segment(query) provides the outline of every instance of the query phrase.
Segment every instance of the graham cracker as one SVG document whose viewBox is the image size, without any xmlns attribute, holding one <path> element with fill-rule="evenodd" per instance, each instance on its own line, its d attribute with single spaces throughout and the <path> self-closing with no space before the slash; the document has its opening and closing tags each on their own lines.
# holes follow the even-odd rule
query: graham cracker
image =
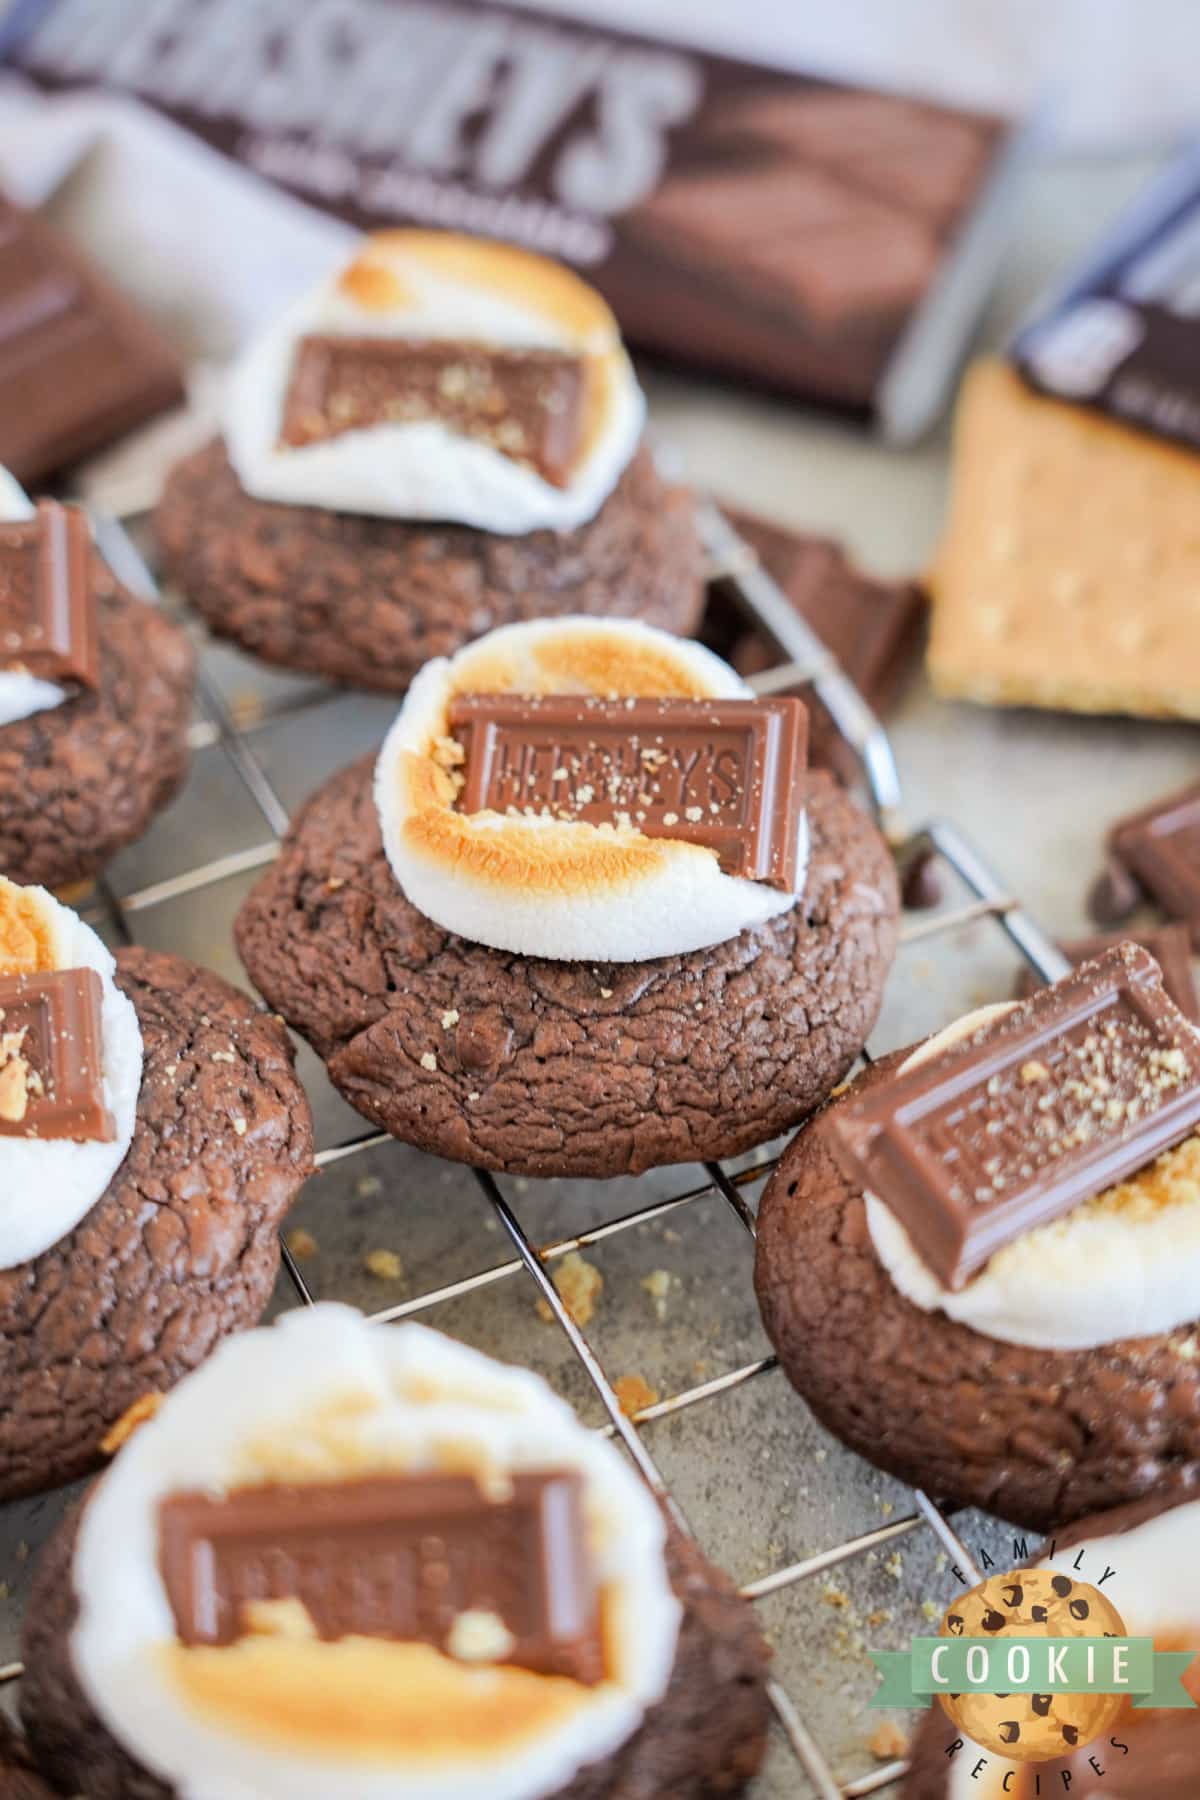
<svg viewBox="0 0 1200 1800">
<path fill-rule="evenodd" d="M 956 422 L 950 513 L 928 582 L 934 603 L 928 666 L 933 685 L 942 694 L 994 705 L 1019 704 L 1083 712 L 1200 718 L 1200 456 L 1081 408 L 1035 394 L 1005 362 L 989 358 L 973 365 L 963 385 Z"/>
</svg>

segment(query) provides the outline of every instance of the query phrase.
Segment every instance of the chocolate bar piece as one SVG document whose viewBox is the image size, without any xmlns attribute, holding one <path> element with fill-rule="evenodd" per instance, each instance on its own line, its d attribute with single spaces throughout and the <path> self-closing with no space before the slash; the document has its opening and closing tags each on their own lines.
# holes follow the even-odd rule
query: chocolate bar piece
<svg viewBox="0 0 1200 1800">
<path fill-rule="evenodd" d="M 1060 943 L 1058 947 L 1075 966 L 1093 959 L 1119 943 L 1129 941 L 1140 945 L 1154 957 L 1161 970 L 1165 992 L 1189 1020 L 1200 1024 L 1200 1003 L 1192 966 L 1189 934 L 1185 927 L 1178 924 L 1136 931 L 1101 934 Z M 1021 970 L 1016 987 L 1017 998 L 1027 998 L 1046 985 L 1029 966 Z"/>
<path fill-rule="evenodd" d="M 302 1602 L 320 1639 L 331 1641 L 353 1635 L 426 1643 L 443 1650 L 452 1645 L 455 1621 L 463 1612 L 484 1612 L 498 1617 L 514 1641 L 499 1660 L 540 1673 L 563 1675 L 592 1686 L 605 1678 L 605 1662 L 595 1576 L 586 1543 L 578 1474 L 549 1471 L 515 1474 L 509 1499 L 489 1500 L 469 1476 L 424 1473 L 373 1477 L 337 1483 L 238 1489 L 221 1498 L 200 1491 L 170 1494 L 160 1507 L 160 1566 L 180 1640 L 186 1645 L 230 1645 L 253 1629 L 253 1602 L 292 1599 Z"/>
<path fill-rule="evenodd" d="M 1188 1136 L 1200 1120 L 1200 1038 L 1164 994 L 1159 968 L 1145 949 L 1125 942 L 923 1064 L 870 1088 L 837 1110 L 834 1147 L 850 1176 L 891 1208 L 929 1268 L 947 1288 L 958 1288 L 1001 1247 L 1127 1177 Z"/>
<path fill-rule="evenodd" d="M 102 1047 L 102 983 L 96 971 L 87 968 L 0 978 L 0 1137 L 112 1142 L 116 1134 L 115 1123 L 104 1102 Z"/>
<path fill-rule="evenodd" d="M 27 486 L 54 474 L 182 400 L 184 392 L 180 362 L 149 321 L 44 221 L 0 199 L 0 462 Z"/>
<path fill-rule="evenodd" d="M 308 336 L 298 346 L 284 411 L 281 442 L 288 447 L 304 446 L 377 424 L 440 421 L 451 430 L 487 444 L 561 488 L 568 483 L 584 439 L 586 368 L 581 358 L 549 350 L 501 350 L 477 344 L 435 340 L 411 341 L 378 337 Z"/>
<path fill-rule="evenodd" d="M 1145 892 L 1173 919 L 1184 922 L 1189 928 L 1193 948 L 1200 949 L 1200 783 L 1196 783 L 1114 823 L 1106 837 L 1110 868 L 1093 889 L 1090 905 L 1098 923 L 1115 923 L 1130 915 Z"/>
<path fill-rule="evenodd" d="M 856 567 L 836 541 L 790 529 L 741 512 L 732 512 L 731 522 L 796 608 L 837 659 L 840 666 L 877 714 L 884 715 L 915 658 L 927 609 L 919 588 L 913 582 L 884 582 Z M 741 674 L 750 675 L 773 665 L 779 658 L 763 640 L 748 633 L 734 643 L 730 657 Z"/>
<path fill-rule="evenodd" d="M 797 699 L 699 701 L 678 699 L 594 700 L 582 697 L 525 698 L 506 695 L 463 696 L 451 703 L 448 723 L 467 753 L 460 810 L 543 815 L 595 824 L 628 821 L 647 836 L 675 839 L 715 849 L 723 870 L 795 891 L 807 748 L 807 713 Z"/>
<path fill-rule="evenodd" d="M 42 500 L 35 521 L 0 525 L 0 670 L 22 669 L 44 680 L 95 688 L 99 681 L 98 613 L 91 578 L 91 539 L 86 517 L 80 510 Z"/>
<path fill-rule="evenodd" d="M 757 300 L 770 299 L 805 316 L 810 329 L 843 331 L 858 318 L 902 313 L 912 308 L 929 284 L 941 252 L 929 225 L 854 189 L 828 173 L 784 163 L 773 168 L 737 167 L 721 173 L 700 172 L 671 178 L 639 211 L 639 222 L 667 247 L 697 268 L 754 289 Z"/>
</svg>

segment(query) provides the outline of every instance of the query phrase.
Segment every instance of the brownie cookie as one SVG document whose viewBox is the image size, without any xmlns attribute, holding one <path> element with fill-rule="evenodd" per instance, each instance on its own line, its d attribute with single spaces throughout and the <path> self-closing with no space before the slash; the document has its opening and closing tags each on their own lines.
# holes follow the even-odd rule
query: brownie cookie
<svg viewBox="0 0 1200 1800">
<path fill-rule="evenodd" d="M 1194 1800 L 1200 1763 L 1200 1710 L 1133 1710 L 1127 1702 L 1113 1729 L 1067 1758 L 1017 1765 L 961 1739 L 937 1706 L 932 1708 L 916 1739 L 902 1800 L 1035 1800 L 1036 1794 L 1068 1793 L 1079 1800 Z M 1157 1650 L 1200 1650 L 1200 1591 L 1195 1578 L 1194 1542 L 1200 1523 L 1200 1499 L 1158 1496 L 1083 1520 L 1058 1537 L 1046 1565 L 1093 1586 L 1107 1574 L 1103 1591 L 1115 1603 L 1128 1634 L 1154 1638 Z M 1193 1698 L 1200 1698 L 1200 1673 L 1195 1662 L 1183 1679 Z"/>
<path fill-rule="evenodd" d="M 801 897 L 721 874 L 692 845 L 632 836 L 624 865 L 619 841 L 599 827 L 566 825 L 562 839 L 513 819 L 480 824 L 485 885 L 473 887 L 469 841 L 419 866 L 413 853 L 401 888 L 385 848 L 381 804 L 391 822 L 397 767 L 385 746 L 374 792 L 367 760 L 335 776 L 297 816 L 279 858 L 246 900 L 235 927 L 240 954 L 259 991 L 318 1050 L 339 1090 L 368 1117 L 402 1140 L 458 1161 L 529 1175 L 615 1176 L 675 1162 L 736 1154 L 781 1132 L 813 1109 L 848 1068 L 874 1023 L 897 935 L 898 903 L 891 858 L 874 828 L 827 776 L 809 776 L 805 795 L 808 853 Z M 593 629 L 520 627 L 484 641 L 456 665 L 465 680 L 483 680 L 482 661 L 542 644 L 557 666 L 568 647 L 608 668 L 610 655 L 675 657 L 708 673 L 708 653 L 632 627 Z M 470 816 L 447 810 L 427 831 L 472 831 Z M 671 954 L 666 932 L 700 936 L 700 947 Z M 593 958 L 571 955 L 573 931 L 596 945 Z M 486 934 L 526 946 L 518 951 L 477 940 Z M 594 882 L 586 864 L 592 853 L 604 859 Z M 535 868 L 520 860 L 529 847 L 544 860 Z M 422 713 L 424 673 L 410 703 Z"/>
<path fill-rule="evenodd" d="M 765 1648 L 752 1611 L 694 1545 L 672 1529 L 620 1455 L 588 1434 L 536 1378 L 491 1362 L 421 1327 L 373 1328 L 345 1308 L 321 1306 L 281 1322 L 290 1363 L 273 1347 L 273 1374 L 300 1400 L 287 1425 L 308 1466 L 291 1464 L 281 1437 L 271 1444 L 261 1381 L 249 1378 L 265 1332 L 234 1340 L 145 1427 L 47 1547 L 35 1578 L 25 1629 L 21 1711 L 40 1763 L 64 1792 L 85 1783 L 89 1800 L 142 1800 L 221 1791 L 220 1779 L 251 1772 L 262 1800 L 342 1791 L 339 1734 L 357 1746 L 378 1725 L 347 1661 L 368 1651 L 380 1685 L 416 1684 L 418 1701 L 399 1700 L 390 1741 L 355 1791 L 373 1796 L 415 1792 L 406 1753 L 416 1705 L 436 1694 L 464 1794 L 561 1796 L 581 1800 L 701 1800 L 739 1793 L 758 1770 L 766 1742 Z M 269 1607 L 254 1622 L 258 1637 L 222 1602 L 221 1648 L 190 1641 L 175 1612 L 180 1640 L 154 1646 L 149 1689 L 128 1685 L 146 1635 L 137 1616 L 117 1647 L 96 1582 L 96 1533 L 151 1506 L 164 1526 L 173 1507 L 187 1526 L 193 1497 L 177 1494 L 211 1457 L 216 1385 L 227 1389 L 234 1375 L 249 1397 L 231 1402 L 247 1419 L 220 1433 L 222 1456 L 242 1442 L 251 1417 L 261 1433 L 239 1471 L 240 1486 L 223 1503 L 260 1509 L 256 1554 L 274 1560 L 274 1637 Z M 632 1618 L 603 1647 L 608 1700 L 597 1697 L 594 1625 L 560 1626 L 562 1638 L 513 1638 L 506 1628 L 538 1538 L 481 1538 L 488 1516 L 512 1510 L 513 1476 L 483 1494 L 468 1477 L 431 1474 L 406 1475 L 357 1451 L 353 1428 L 338 1439 L 304 1406 L 336 1391 L 341 1363 L 353 1352 L 360 1407 L 384 1415 L 371 1431 L 376 1460 L 392 1429 L 437 1438 L 439 1409 L 453 1404 L 458 1472 L 475 1429 L 486 1430 L 492 1474 L 518 1454 L 527 1492 L 545 1485 L 589 1497 L 586 1528 L 577 1498 L 559 1500 L 554 1584 L 598 1580 L 632 1608 Z M 370 1487 L 379 1531 L 443 1533 L 479 1546 L 477 1560 L 456 1562 L 443 1624 L 423 1625 L 382 1611 L 370 1583 L 371 1561 L 346 1513 Z M 299 1515 L 285 1521 L 273 1477 L 317 1483 L 310 1501 L 327 1512 L 322 1554 L 355 1553 L 358 1582 L 349 1606 L 372 1608 L 371 1641 L 339 1642 L 359 1618 L 318 1616 L 321 1642 L 286 1635 L 321 1599 L 287 1549 Z M 254 1719 L 189 1708 L 189 1684 L 207 1672 L 229 1696 L 222 1664 L 252 1693 L 272 1662 L 286 1705 L 274 1711 L 272 1737 L 253 1742 Z M 486 1665 L 532 1722 L 506 1742 L 504 1715 L 470 1696 L 463 1662 Z M 475 1585 L 490 1588 L 488 1541 L 509 1544 L 509 1580 L 481 1611 Z M 391 1387 L 376 1391 L 362 1334 L 394 1360 Z M 318 1676 L 331 1703 L 315 1730 L 302 1711 L 307 1687 Z M 187 1401 L 191 1448 L 155 1443 Z M 550 1612 L 537 1602 L 527 1607 L 528 1634 L 549 1632 Z M 169 1739 L 151 1713 L 160 1704 L 172 1718 Z M 212 1786 L 181 1782 L 179 1769 L 209 1776 Z M 439 1517 L 457 1487 L 458 1522 Z M 553 1529 L 549 1509 L 532 1531 Z M 473 1721 L 455 1722 L 468 1700 Z"/>
<path fill-rule="evenodd" d="M 402 692 L 422 665 L 500 624 L 570 612 L 643 618 L 686 634 L 697 624 L 703 601 L 702 558 L 688 494 L 662 482 L 642 441 L 645 404 L 611 314 L 599 297 L 568 270 L 509 247 L 434 233 L 395 231 L 366 239 L 350 266 L 265 331 L 234 370 L 223 437 L 181 463 L 168 480 L 156 523 L 166 568 L 213 630 L 267 661 L 356 685 Z"/>
<path fill-rule="evenodd" d="M 278 1267 L 277 1226 L 312 1168 L 311 1120 L 284 1029 L 223 980 L 172 955 L 133 948 L 111 958 L 92 933 L 46 895 L 0 883 L 0 970 L 11 968 L 21 920 L 60 935 L 61 957 L 22 960 L 23 974 L 0 979 L 6 1036 L 0 1038 L 0 1387 L 0 1498 L 14 1498 L 74 1479 L 98 1465 L 105 1436 L 134 1404 L 160 1394 L 204 1359 L 223 1336 L 255 1322 L 270 1297 Z M 104 994 L 97 1032 L 83 1014 L 66 1014 L 76 1039 L 95 1036 L 103 1043 L 103 1071 L 65 1067 L 58 1048 L 39 1039 L 36 1019 L 22 1039 L 24 993 L 56 1007 L 63 985 L 84 975 Z M 52 1095 L 69 1091 L 77 1103 L 73 1119 L 46 1112 Z M 25 909 L 14 926 L 13 894 Z"/>
<path fill-rule="evenodd" d="M 871 1462 L 951 1503 L 982 1506 L 1021 1525 L 1045 1530 L 1153 1492 L 1164 1496 L 1186 1490 L 1200 1478 L 1200 1379 L 1195 1330 L 1200 1208 L 1200 1140 L 1184 1122 L 1182 1142 L 1043 1225 L 1029 1223 L 965 1282 L 947 1283 L 881 1190 L 879 1198 L 847 1166 L 847 1125 L 864 1107 L 913 1105 L 912 1117 L 943 1119 L 937 1102 L 912 1101 L 900 1079 L 916 1062 L 897 1053 L 859 1077 L 796 1137 L 766 1187 L 759 1213 L 755 1284 L 766 1328 L 789 1378 L 827 1427 Z M 1174 1057 L 1197 1058 L 1197 1033 L 1162 993 L 1157 965 L 1141 950 L 1127 944 L 1031 1000 L 970 1016 L 926 1046 L 922 1080 L 951 1076 L 960 1083 L 953 1119 L 969 1117 L 984 1134 L 1020 1092 L 1036 1118 L 1052 1115 L 1057 1145 L 1077 1130 L 1055 1110 L 1063 1093 L 1091 1116 L 1093 1149 L 1107 1128 L 1119 1139 L 1126 1080 L 1140 1081 L 1143 1067 L 1161 1071 L 1168 1101 L 1186 1097 Z M 1095 1068 L 1107 1055 L 1103 1003 L 1080 1040 L 1054 1038 L 1054 1020 L 1033 1008 L 1073 1005 L 1084 982 L 1093 997 L 1107 984 L 1132 986 L 1166 1033 L 1159 1043 L 1119 1038 L 1112 1068 Z M 987 1076 L 997 1086 L 977 1101 L 964 1069 L 968 1059 L 1007 1056 L 1010 1045 L 1020 1063 Z M 939 1125 L 941 1167 L 968 1169 L 974 1152 L 953 1136 L 958 1124 Z M 1038 1159 L 1035 1135 L 1003 1137 L 1001 1148 Z M 1021 1033 L 1045 1028 L 1037 1057 L 1023 1055 Z M 1107 1016 L 1124 1032 L 1120 1007 Z M 1108 1082 L 1096 1112 L 1091 1097 Z"/>
<path fill-rule="evenodd" d="M 91 877 L 121 848 L 139 837 L 176 791 L 186 773 L 193 672 L 192 648 L 181 628 L 125 590 L 88 543 L 82 514 L 44 502 L 35 520 L 18 488 L 0 474 L 0 545 L 0 871 L 20 880 L 56 886 Z M 35 597 L 66 594 L 71 635 L 49 650 L 54 627 L 29 610 Z"/>
</svg>

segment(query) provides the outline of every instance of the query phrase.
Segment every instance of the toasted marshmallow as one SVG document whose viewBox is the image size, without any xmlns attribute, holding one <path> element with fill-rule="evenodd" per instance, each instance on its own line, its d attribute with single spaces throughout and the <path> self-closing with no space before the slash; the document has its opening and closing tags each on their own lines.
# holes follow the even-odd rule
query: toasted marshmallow
<svg viewBox="0 0 1200 1800">
<path fill-rule="evenodd" d="M 56 708 L 67 699 L 66 691 L 56 684 L 37 678 L 25 669 L 0 669 L 0 728 L 40 712 Z M 24 522 L 35 517 L 36 510 L 21 486 L 7 470 L 0 466 L 0 524 Z M 0 639 L 0 658 L 4 653 L 4 644 Z"/>
<path fill-rule="evenodd" d="M 946 1290 L 919 1256 L 907 1232 L 887 1206 L 871 1193 L 866 1196 L 868 1226 L 877 1255 L 900 1292 L 924 1311 L 938 1311 L 992 1339 L 1050 1350 L 1093 1348 L 1125 1339 L 1171 1332 L 1200 1319 L 1200 1136 L 1193 1135 L 1126 1181 L 1082 1203 L 1063 1216 L 1003 1246 L 961 1291 Z M 975 1010 L 926 1042 L 905 1061 L 903 1069 L 914 1068 L 1011 1008 L 1005 1003 Z"/>
<path fill-rule="evenodd" d="M 369 237 L 349 267 L 302 299 L 248 347 L 233 370 L 225 418 L 227 452 L 244 490 L 261 499 L 397 519 L 455 521 L 500 534 L 572 529 L 596 515 L 638 447 L 646 405 L 610 310 L 593 290 L 562 266 L 510 246 L 436 232 L 393 230 Z M 497 449 L 432 421 L 376 424 L 298 448 L 280 445 L 286 396 L 299 340 L 308 334 L 465 342 L 498 349 L 559 351 L 585 359 L 587 374 L 583 446 L 566 486 L 559 488 Z"/>
<path fill-rule="evenodd" d="M 80 1610 L 72 1636 L 72 1658 L 88 1699 L 117 1739 L 185 1800 L 327 1800 L 332 1793 L 373 1800 L 534 1800 L 568 1785 L 579 1769 L 618 1750 L 665 1691 L 674 1661 L 681 1612 L 665 1571 L 665 1521 L 654 1499 L 615 1447 L 585 1427 L 536 1375 L 494 1362 L 419 1325 L 373 1326 L 348 1307 L 323 1304 L 227 1341 L 135 1434 L 97 1488 L 84 1513 L 73 1565 Z M 159 1507 L 168 1495 L 412 1473 L 469 1473 L 502 1498 L 511 1475 L 540 1470 L 579 1472 L 587 1550 L 599 1583 L 605 1643 L 605 1678 L 593 1687 L 503 1663 L 509 1640 L 496 1615 L 459 1614 L 448 1655 L 426 1645 L 359 1636 L 321 1642 L 308 1627 L 302 1606 L 278 1603 L 250 1621 L 254 1634 L 223 1648 L 181 1645 L 159 1563 Z"/>
<path fill-rule="evenodd" d="M 0 1136 L 0 1269 L 11 1268 L 33 1259 L 68 1234 L 102 1196 L 132 1144 L 143 1068 L 143 1042 L 135 1008 L 114 983 L 115 962 L 95 932 L 42 888 L 18 886 L 0 876 L 0 977 L 90 967 L 99 975 L 103 990 L 101 1021 L 105 1104 L 116 1125 L 115 1139 L 106 1142 Z"/>
<path fill-rule="evenodd" d="M 792 907 L 803 888 L 808 846 L 806 821 L 802 821 L 796 893 L 722 871 L 714 850 L 679 840 L 647 837 L 628 821 L 611 826 L 559 819 L 456 811 L 453 771 L 445 762 L 450 702 L 469 694 L 582 695 L 605 698 L 746 699 L 752 692 L 729 666 L 700 645 L 639 623 L 574 617 L 500 627 L 448 659 L 434 659 L 418 675 L 382 747 L 376 770 L 375 793 L 386 856 L 406 896 L 426 917 L 465 938 L 506 951 L 552 959 L 621 962 L 650 960 L 722 942 Z"/>
</svg>

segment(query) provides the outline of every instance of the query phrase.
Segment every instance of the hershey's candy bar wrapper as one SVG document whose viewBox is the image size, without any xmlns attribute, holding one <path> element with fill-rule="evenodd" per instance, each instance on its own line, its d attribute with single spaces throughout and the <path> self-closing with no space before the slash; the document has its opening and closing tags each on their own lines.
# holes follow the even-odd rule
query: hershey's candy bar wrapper
<svg viewBox="0 0 1200 1800">
<path fill-rule="evenodd" d="M 1097 408 L 1127 423 L 1193 446 L 1200 446 L 1200 145 L 1193 146 L 1170 164 L 1117 223 L 1089 260 L 1017 336 L 1012 354 L 1026 379 L 1044 393 Z"/>
<path fill-rule="evenodd" d="M 1011 131 L 998 118 L 827 82 L 499 5 L 419 0 L 208 0 L 20 0 L 0 41 L 6 61 L 46 89 L 97 86 L 135 94 L 219 150 L 304 199 L 364 227 L 402 221 L 508 239 L 576 265 L 609 297 L 632 344 L 863 412 L 876 408 L 896 436 L 922 428 L 937 410 L 1000 250 L 999 231 L 978 229 L 997 204 Z M 919 348 L 917 375 L 898 366 Z M 889 421 L 887 395 L 905 376 Z"/>
</svg>

